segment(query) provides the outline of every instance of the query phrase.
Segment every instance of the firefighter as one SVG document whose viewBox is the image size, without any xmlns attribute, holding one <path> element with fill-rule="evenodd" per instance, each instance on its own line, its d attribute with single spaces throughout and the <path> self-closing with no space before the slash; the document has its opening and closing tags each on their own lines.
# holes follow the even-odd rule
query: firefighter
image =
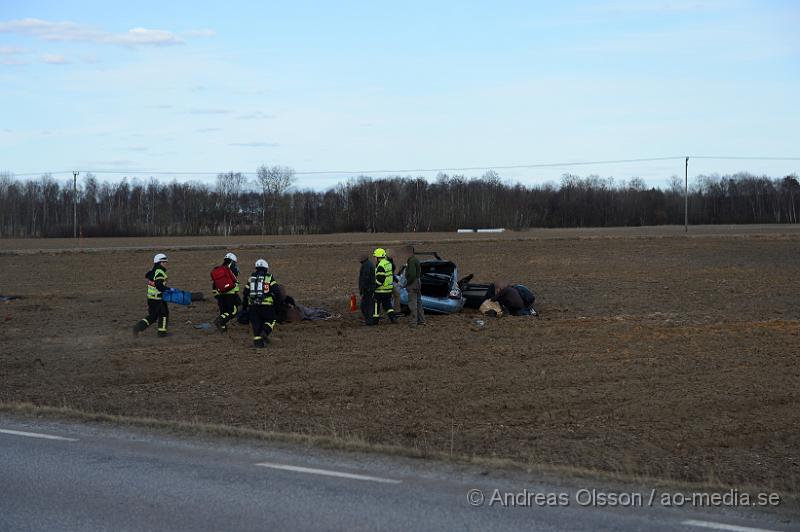
<svg viewBox="0 0 800 532">
<path fill-rule="evenodd" d="M 382 307 L 393 324 L 397 322 L 393 305 L 393 286 L 394 284 L 392 263 L 388 260 L 386 251 L 380 247 L 374 250 L 373 256 L 376 258 L 377 263 L 375 271 L 374 309 L 373 316 L 373 320 L 377 323 L 380 317 L 380 309 Z"/>
<path fill-rule="evenodd" d="M 276 325 L 276 307 L 283 304 L 283 292 L 269 271 L 268 262 L 264 259 L 258 259 L 255 263 L 255 271 L 251 274 L 245 287 L 243 295 L 248 307 L 249 316 L 253 332 L 253 344 L 255 348 L 264 348 L 269 341 L 269 336 Z"/>
<path fill-rule="evenodd" d="M 167 279 L 166 264 L 168 260 L 166 255 L 162 253 L 158 253 L 153 258 L 153 268 L 144 275 L 147 280 L 147 293 L 148 315 L 136 323 L 133 327 L 133 334 L 136 336 L 156 322 L 159 337 L 167 337 L 167 328 L 169 313 L 167 304 L 163 299 L 163 293 L 167 291 L 166 283 Z"/>
<path fill-rule="evenodd" d="M 240 288 L 238 281 L 239 271 L 237 264 L 237 258 L 235 254 L 229 252 L 225 254 L 222 265 L 215 267 L 212 271 L 212 292 L 217 302 L 220 313 L 214 321 L 214 325 L 221 334 L 227 331 L 227 323 L 237 315 L 241 301 L 239 294 Z"/>
</svg>

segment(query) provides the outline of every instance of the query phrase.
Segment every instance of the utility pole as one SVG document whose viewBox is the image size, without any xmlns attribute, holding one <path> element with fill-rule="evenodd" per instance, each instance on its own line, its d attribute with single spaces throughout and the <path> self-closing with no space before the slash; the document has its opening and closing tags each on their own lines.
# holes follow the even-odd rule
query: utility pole
<svg viewBox="0 0 800 532">
<path fill-rule="evenodd" d="M 73 234 L 74 238 L 77 238 L 77 177 L 80 173 L 77 171 L 73 171 L 73 224 Z"/>
<path fill-rule="evenodd" d="M 685 159 L 685 218 L 685 233 L 688 233 L 688 166 L 689 158 L 688 155 Z"/>
</svg>

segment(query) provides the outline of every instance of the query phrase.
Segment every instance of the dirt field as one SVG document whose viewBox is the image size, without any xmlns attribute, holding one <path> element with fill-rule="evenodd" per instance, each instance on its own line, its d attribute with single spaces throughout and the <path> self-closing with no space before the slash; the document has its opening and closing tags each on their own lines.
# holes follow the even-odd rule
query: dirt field
<svg viewBox="0 0 800 532">
<path fill-rule="evenodd" d="M 789 227 L 696 228 L 686 238 L 681 228 L 537 231 L 499 235 L 329 235 L 302 238 L 164 239 L 101 239 L 82 242 L 83 250 L 70 250 L 72 241 L 0 240 L 0 294 L 20 294 L 24 299 L 0 304 L 0 402 L 22 401 L 128 415 L 217 422 L 262 429 L 349 437 L 428 450 L 510 458 L 524 462 L 578 466 L 606 471 L 774 488 L 797 495 L 800 484 L 800 229 Z M 413 332 L 403 325 L 366 328 L 345 308 L 358 271 L 357 254 L 379 244 L 411 238 L 457 262 L 462 274 L 474 272 L 478 281 L 499 277 L 526 283 L 537 293 L 540 318 L 491 318 L 479 329 L 474 312 L 430 318 L 428 327 Z M 249 331 L 237 324 L 227 336 L 195 329 L 189 322 L 211 322 L 216 311 L 213 301 L 186 307 L 171 306 L 171 338 L 158 339 L 153 329 L 134 340 L 130 326 L 146 313 L 144 278 L 154 251 L 168 251 L 171 286 L 209 293 L 208 271 L 220 260 L 226 242 L 238 253 L 247 274 L 254 259 L 266 256 L 275 274 L 299 302 L 342 312 L 339 321 L 280 325 L 267 351 L 252 350 Z"/>
</svg>

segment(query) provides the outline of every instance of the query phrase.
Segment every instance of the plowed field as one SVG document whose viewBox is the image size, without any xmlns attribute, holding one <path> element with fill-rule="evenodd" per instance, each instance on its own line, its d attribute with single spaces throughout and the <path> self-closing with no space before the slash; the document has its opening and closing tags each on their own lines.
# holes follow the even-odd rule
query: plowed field
<svg viewBox="0 0 800 532">
<path fill-rule="evenodd" d="M 688 480 L 770 487 L 800 493 L 800 229 L 788 227 L 694 228 L 687 238 L 679 228 L 531 232 L 496 235 L 331 235 L 312 237 L 264 237 L 85 240 L 74 250 L 72 241 L 0 240 L 0 293 L 24 298 L 0 304 L 0 402 L 21 401 L 127 415 L 224 423 L 261 429 L 350 437 L 418 448 Z M 406 240 L 421 241 L 419 248 L 434 249 L 479 280 L 506 279 L 527 284 L 537 293 L 538 318 L 487 318 L 481 328 L 473 311 L 429 318 L 428 326 L 414 331 L 404 325 L 365 327 L 347 308 L 348 295 L 354 291 L 360 252 Z M 144 275 L 156 250 L 169 253 L 169 285 L 187 290 L 209 292 L 208 272 L 224 254 L 222 245 L 237 253 L 247 274 L 256 258 L 267 257 L 276 277 L 301 304 L 327 307 L 343 316 L 336 320 L 279 325 L 267 350 L 252 350 L 248 328 L 235 324 L 226 336 L 192 327 L 213 320 L 217 308 L 212 299 L 187 307 L 171 306 L 170 338 L 157 338 L 153 327 L 134 340 L 130 327 L 146 313 Z"/>
</svg>

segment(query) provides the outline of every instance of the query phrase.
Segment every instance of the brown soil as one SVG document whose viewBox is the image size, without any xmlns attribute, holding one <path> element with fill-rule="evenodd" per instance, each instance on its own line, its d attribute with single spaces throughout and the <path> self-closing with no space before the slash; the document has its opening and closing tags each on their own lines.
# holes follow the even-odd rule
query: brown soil
<svg viewBox="0 0 800 532">
<path fill-rule="evenodd" d="M 144 279 L 153 251 L 120 248 L 170 249 L 170 285 L 188 290 L 209 292 L 208 271 L 222 256 L 219 250 L 186 246 L 223 246 L 222 239 L 102 239 L 84 242 L 83 253 L 55 251 L 73 245 L 68 241 L 0 240 L 0 293 L 23 295 L 24 299 L 0 304 L 0 401 L 22 401 L 127 415 L 223 423 L 260 429 L 350 437 L 429 450 L 511 458 L 530 463 L 566 465 L 692 481 L 775 488 L 792 494 L 800 491 L 800 230 L 762 227 L 694 230 L 687 239 L 678 228 L 643 230 L 540 231 L 499 235 L 330 235 L 311 238 L 234 238 L 243 265 L 266 255 L 276 276 L 300 302 L 342 312 L 341 320 L 279 326 L 267 351 L 252 350 L 248 329 L 235 325 L 227 337 L 193 328 L 190 322 L 211 322 L 216 308 L 213 300 L 188 307 L 171 306 L 171 337 L 159 340 L 152 329 L 133 340 L 129 328 L 145 314 Z M 427 327 L 413 332 L 404 325 L 366 328 L 345 308 L 358 271 L 357 255 L 377 243 L 417 239 L 458 263 L 462 275 L 474 272 L 478 281 L 499 277 L 528 284 L 538 295 L 539 318 L 487 318 L 484 328 L 476 325 L 476 313 L 431 317 Z"/>
</svg>

